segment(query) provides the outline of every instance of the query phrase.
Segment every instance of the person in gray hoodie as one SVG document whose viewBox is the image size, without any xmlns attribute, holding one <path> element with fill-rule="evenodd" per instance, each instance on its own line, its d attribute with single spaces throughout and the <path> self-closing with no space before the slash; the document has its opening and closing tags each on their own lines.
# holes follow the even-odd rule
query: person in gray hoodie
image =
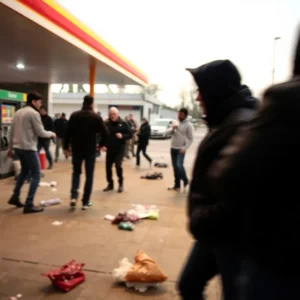
<svg viewBox="0 0 300 300">
<path fill-rule="evenodd" d="M 12 157 L 14 152 L 19 157 L 21 165 L 21 172 L 17 180 L 13 194 L 8 202 L 8 204 L 18 207 L 24 207 L 24 213 L 35 213 L 43 211 L 43 208 L 34 206 L 33 202 L 36 191 L 39 185 L 40 177 L 40 166 L 37 148 L 38 142 L 38 137 L 50 139 L 56 137 L 56 134 L 50 131 L 45 131 L 41 119 L 39 112 L 39 110 L 42 104 L 42 96 L 35 92 L 27 94 L 27 105 L 17 111 L 12 121 L 11 132 L 8 155 Z M 31 172 L 32 179 L 25 205 L 20 201 L 20 192 L 29 172 Z"/>
<path fill-rule="evenodd" d="M 171 146 L 171 154 L 172 164 L 174 171 L 174 175 L 175 181 L 173 186 L 169 188 L 169 190 L 180 191 L 181 179 L 183 182 L 185 191 L 187 188 L 189 183 L 184 166 L 184 162 L 185 154 L 187 150 L 193 142 L 193 129 L 192 125 L 188 120 L 188 110 L 185 108 L 181 108 L 178 113 L 179 124 L 173 124 Z"/>
</svg>

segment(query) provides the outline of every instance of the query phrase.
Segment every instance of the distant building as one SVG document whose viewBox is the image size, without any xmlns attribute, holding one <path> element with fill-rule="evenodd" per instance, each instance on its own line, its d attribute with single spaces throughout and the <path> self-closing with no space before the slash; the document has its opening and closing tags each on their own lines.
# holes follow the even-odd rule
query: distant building
<svg viewBox="0 0 300 300">
<path fill-rule="evenodd" d="M 136 119 L 140 122 L 143 117 L 147 118 L 149 121 L 153 121 L 158 118 L 177 118 L 177 110 L 165 107 L 160 101 L 142 93 L 106 93 L 108 94 L 100 93 L 95 93 L 95 111 L 101 113 L 101 115 L 104 119 L 108 116 L 109 108 L 112 107 L 117 107 L 120 112 L 120 116 L 123 118 L 131 113 L 135 116 Z M 53 115 L 63 112 L 69 117 L 71 113 L 81 108 L 83 98 L 86 93 L 52 93 L 51 103 L 49 109 L 50 114 Z"/>
</svg>

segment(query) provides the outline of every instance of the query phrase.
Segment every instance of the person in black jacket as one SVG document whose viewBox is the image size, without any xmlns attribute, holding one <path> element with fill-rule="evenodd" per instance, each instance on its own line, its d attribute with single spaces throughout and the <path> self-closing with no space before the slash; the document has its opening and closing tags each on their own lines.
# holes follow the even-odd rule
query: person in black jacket
<svg viewBox="0 0 300 300">
<path fill-rule="evenodd" d="M 148 161 L 150 164 L 150 168 L 153 160 L 147 155 L 146 151 L 149 141 L 151 133 L 151 128 L 146 118 L 142 118 L 142 124 L 138 133 L 138 141 L 136 165 L 138 168 L 140 165 L 140 154 L 141 150 L 144 156 Z"/>
<path fill-rule="evenodd" d="M 73 113 L 70 118 L 64 142 L 65 157 L 68 158 L 70 154 L 70 143 L 72 150 L 72 159 L 73 169 L 71 195 L 71 207 L 75 207 L 77 202 L 81 171 L 82 169 L 82 162 L 85 161 L 85 167 L 86 179 L 82 201 L 82 209 L 85 210 L 92 206 L 90 199 L 93 183 L 95 161 L 96 159 L 96 144 L 97 134 L 100 133 L 101 135 L 100 147 L 106 143 L 107 133 L 102 118 L 93 111 L 94 99 L 92 96 L 88 95 L 84 97 L 82 109 Z"/>
<path fill-rule="evenodd" d="M 252 300 L 270 299 L 274 300 L 299 299 L 300 291 L 300 277 L 299 273 L 300 263 L 300 245 L 299 241 L 300 225 L 299 176 L 300 162 L 299 158 L 300 148 L 299 118 L 300 112 L 300 34 L 295 59 L 293 77 L 288 81 L 271 87 L 265 92 L 261 109 L 255 119 L 245 128 L 237 133 L 228 147 L 224 149 L 219 159 L 211 169 L 210 174 L 213 189 L 218 200 L 218 206 L 207 211 L 211 217 L 201 224 L 211 226 L 216 222 L 215 212 L 218 212 L 218 220 L 236 219 L 235 227 L 238 229 L 240 246 L 244 253 L 244 260 L 242 265 L 240 286 L 241 294 L 239 299 Z"/>
<path fill-rule="evenodd" d="M 104 190 L 105 193 L 114 189 L 114 184 L 112 176 L 112 165 L 115 164 L 118 178 L 119 180 L 119 185 L 118 192 L 121 193 L 123 192 L 123 172 L 122 165 L 125 149 L 126 141 L 131 139 L 133 135 L 131 131 L 126 122 L 122 120 L 119 116 L 119 112 L 117 108 L 111 107 L 109 113 L 109 119 L 105 123 L 108 133 L 108 137 L 106 145 L 107 154 L 106 157 L 106 174 L 108 185 Z"/>
<path fill-rule="evenodd" d="M 38 152 L 40 152 L 42 148 L 45 150 L 46 156 L 47 159 L 49 164 L 48 169 L 52 169 L 53 165 L 53 161 L 52 156 L 50 150 L 50 143 L 51 139 L 39 138 L 38 141 Z M 45 130 L 48 131 L 52 131 L 54 130 L 53 121 L 51 117 L 47 114 L 47 111 L 45 107 L 43 105 L 40 109 L 40 113 L 42 122 Z"/>
<path fill-rule="evenodd" d="M 203 299 L 203 292 L 208 281 L 218 273 L 221 273 L 222 277 L 225 300 L 236 300 L 233 282 L 239 267 L 239 258 L 231 248 L 227 248 L 222 243 L 222 238 L 227 239 L 227 235 L 231 229 L 231 223 L 225 224 L 215 232 L 215 227 L 198 226 L 198 222 L 207 207 L 214 207 L 217 202 L 214 191 L 210 190 L 207 178 L 210 167 L 220 152 L 237 130 L 241 126 L 253 118 L 256 112 L 257 100 L 253 98 L 248 87 L 241 84 L 241 77 L 235 65 L 228 60 L 219 60 L 207 64 L 195 69 L 189 69 L 198 87 L 198 100 L 205 116 L 205 120 L 209 128 L 209 132 L 200 145 L 194 167 L 188 199 L 188 215 L 191 232 L 196 240 L 187 263 L 182 273 L 179 283 L 179 290 L 183 299 Z M 227 268 L 231 271 L 226 273 Z"/>
<path fill-rule="evenodd" d="M 55 161 L 57 162 L 59 158 L 59 153 L 61 147 L 63 150 L 64 143 L 64 139 L 67 131 L 68 125 L 68 121 L 66 118 L 66 117 L 65 113 L 62 113 L 61 117 L 55 120 L 54 123 L 54 127 L 57 137 L 55 141 L 56 145 L 55 156 Z"/>
</svg>

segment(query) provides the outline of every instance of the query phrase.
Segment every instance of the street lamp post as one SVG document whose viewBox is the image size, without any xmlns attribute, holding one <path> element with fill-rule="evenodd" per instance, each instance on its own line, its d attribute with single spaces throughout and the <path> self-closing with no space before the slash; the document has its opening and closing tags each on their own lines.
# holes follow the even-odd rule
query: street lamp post
<svg viewBox="0 0 300 300">
<path fill-rule="evenodd" d="M 272 79 L 272 83 L 274 84 L 275 77 L 275 73 L 276 57 L 276 47 L 277 41 L 281 39 L 281 37 L 275 37 L 274 40 L 273 61 Z"/>
</svg>

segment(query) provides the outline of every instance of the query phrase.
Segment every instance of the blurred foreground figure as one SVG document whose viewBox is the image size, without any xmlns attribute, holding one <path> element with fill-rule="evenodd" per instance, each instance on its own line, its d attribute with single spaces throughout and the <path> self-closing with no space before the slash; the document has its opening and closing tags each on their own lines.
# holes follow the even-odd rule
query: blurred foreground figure
<svg viewBox="0 0 300 300">
<path fill-rule="evenodd" d="M 209 188 L 210 183 L 207 179 L 209 169 L 223 147 L 228 144 L 231 138 L 236 132 L 238 128 L 254 117 L 256 112 L 257 100 L 253 98 L 248 87 L 241 84 L 241 77 L 236 67 L 228 60 L 219 60 L 202 66 L 196 69 L 190 70 L 199 89 L 198 100 L 206 117 L 205 119 L 209 128 L 209 132 L 200 145 L 195 163 L 188 201 L 188 214 L 191 232 L 196 240 L 187 263 L 183 271 L 179 284 L 179 289 L 183 300 L 204 299 L 203 293 L 207 282 L 217 274 L 221 272 L 224 289 L 224 299 L 229 300 L 236 299 L 234 291 L 233 281 L 238 271 L 240 263 L 238 252 L 233 246 L 228 247 L 227 243 L 231 241 L 235 224 L 230 221 L 224 224 L 218 217 L 218 212 L 214 210 L 218 203 L 213 191 Z M 223 225 L 218 227 L 219 222 Z"/>
<path fill-rule="evenodd" d="M 277 300 L 300 299 L 300 245 L 299 241 L 300 227 L 299 177 L 300 161 L 299 157 L 300 149 L 300 135 L 299 126 L 300 104 L 300 35 L 296 55 L 293 78 L 287 82 L 273 86 L 265 92 L 262 108 L 258 115 L 246 129 L 242 130 L 233 138 L 230 146 L 225 148 L 220 159 L 211 170 L 211 178 L 214 183 L 213 188 L 219 201 L 218 207 L 223 211 L 223 219 L 228 220 L 233 218 L 237 220 L 236 227 L 240 232 L 241 245 L 245 254 L 238 282 L 240 294 L 239 300 L 264 300 L 268 299 Z"/>
</svg>

